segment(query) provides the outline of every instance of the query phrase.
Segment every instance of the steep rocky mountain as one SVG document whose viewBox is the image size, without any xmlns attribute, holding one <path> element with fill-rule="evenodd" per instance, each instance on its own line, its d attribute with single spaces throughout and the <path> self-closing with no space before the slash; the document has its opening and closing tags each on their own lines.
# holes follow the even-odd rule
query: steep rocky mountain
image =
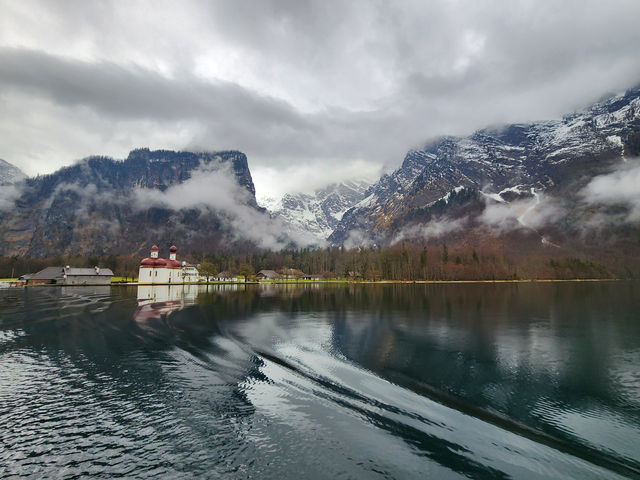
<svg viewBox="0 0 640 480">
<path fill-rule="evenodd" d="M 153 242 L 162 248 L 176 242 L 183 251 L 206 251 L 224 247 L 232 240 L 242 238 L 236 231 L 244 225 L 239 219 L 243 215 L 268 217 L 256 203 L 254 186 L 245 155 L 237 151 L 202 153 L 139 149 L 132 151 L 124 161 L 103 157 L 91 157 L 49 175 L 26 179 L 16 184 L 10 204 L 6 198 L 0 216 L 0 255 L 27 255 L 37 257 L 49 257 L 64 254 L 145 253 Z"/>
<path fill-rule="evenodd" d="M 400 168 L 382 178 L 368 189 L 364 199 L 346 212 L 329 239 L 334 244 L 388 244 L 402 239 L 457 238 L 462 242 L 472 243 L 479 238 L 494 239 L 519 230 L 528 230 L 539 244 L 554 245 L 550 237 L 569 242 L 578 235 L 584 240 L 584 226 L 605 219 L 628 218 L 629 206 L 606 204 L 596 205 L 584 196 L 593 177 L 609 174 L 627 163 L 627 168 L 632 168 L 640 154 L 640 86 L 558 120 L 483 129 L 467 137 L 442 137 L 408 152 Z M 635 227 L 623 222 L 615 235 L 633 242 Z"/>
<path fill-rule="evenodd" d="M 4 160 L 0 159 L 0 185 L 7 183 L 13 183 L 21 180 L 25 178 L 26 176 L 19 168 Z"/>
<path fill-rule="evenodd" d="M 324 241 L 331 234 L 346 211 L 364 198 L 364 194 L 370 182 L 363 180 L 354 180 L 333 184 L 309 194 L 305 193 L 287 193 L 280 200 L 264 199 L 259 202 L 273 215 L 280 218 L 294 229 L 307 232 L 320 241 Z"/>
</svg>

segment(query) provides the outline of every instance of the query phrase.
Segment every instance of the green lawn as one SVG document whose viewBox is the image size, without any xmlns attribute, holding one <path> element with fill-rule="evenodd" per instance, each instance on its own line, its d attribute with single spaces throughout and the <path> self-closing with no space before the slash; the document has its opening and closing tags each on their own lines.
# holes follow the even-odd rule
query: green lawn
<svg viewBox="0 0 640 480">
<path fill-rule="evenodd" d="M 111 283 L 120 283 L 133 282 L 137 282 L 138 278 L 133 277 L 129 277 L 113 276 L 111 280 Z"/>
</svg>

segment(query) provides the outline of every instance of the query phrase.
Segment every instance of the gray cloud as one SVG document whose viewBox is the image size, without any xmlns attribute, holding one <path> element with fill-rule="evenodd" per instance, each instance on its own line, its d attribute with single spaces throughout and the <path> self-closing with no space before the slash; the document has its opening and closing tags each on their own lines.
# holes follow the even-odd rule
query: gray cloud
<svg viewBox="0 0 640 480">
<path fill-rule="evenodd" d="M 145 2 L 25 2 L 0 2 L 0 156 L 31 173 L 45 172 L 92 153 L 122 157 L 133 147 L 221 149 L 234 148 L 247 152 L 252 168 L 285 170 L 290 164 L 305 165 L 310 171 L 366 162 L 374 169 L 398 164 L 406 150 L 440 134 L 464 134 L 489 124 L 554 117 L 593 101 L 606 92 L 622 90 L 640 82 L 640 63 L 638 59 L 640 3 L 635 1 L 539 2 L 410 1 L 399 4 L 361 1 L 309 2 L 269 0 L 262 2 L 235 1 Z"/>
<path fill-rule="evenodd" d="M 343 154 L 355 159 L 369 156 L 370 145 L 356 143 L 354 139 L 363 139 L 363 133 L 356 130 L 365 128 L 379 137 L 385 133 L 385 121 L 370 118 L 348 119 L 359 115 L 335 109 L 323 113 L 303 115 L 286 102 L 251 91 L 241 86 L 225 82 L 205 82 L 193 76 L 185 76 L 179 79 L 167 79 L 154 72 L 137 67 L 125 68 L 112 63 L 94 63 L 57 57 L 39 52 L 10 48 L 0 49 L 0 83 L 10 90 L 43 97 L 58 106 L 74 110 L 88 110 L 135 128 L 137 122 L 148 129 L 144 122 L 150 122 L 162 131 L 177 123 L 188 122 L 192 124 L 192 133 L 187 143 L 193 148 L 235 148 L 240 144 L 242 149 L 281 159 L 276 164 L 288 163 L 294 156 L 308 160 L 329 158 L 341 163 Z"/>
<path fill-rule="evenodd" d="M 608 174 L 595 177 L 582 189 L 581 194 L 586 203 L 594 205 L 602 204 L 607 205 L 621 205 L 627 207 L 629 211 L 624 220 L 631 222 L 636 222 L 640 220 L 640 165 L 638 159 L 630 159 L 614 171 Z M 607 224 L 611 219 L 600 218 L 592 222 L 596 224 Z"/>
<path fill-rule="evenodd" d="M 357 229 L 354 229 L 349 232 L 348 236 L 343 243 L 344 247 L 348 249 L 360 247 L 370 247 L 375 245 L 375 242 L 372 241 L 367 233 Z"/>
<path fill-rule="evenodd" d="M 149 188 L 136 188 L 127 193 L 116 193 L 110 189 L 100 189 L 99 182 L 82 185 L 78 183 L 61 183 L 55 187 L 42 207 L 43 211 L 49 210 L 57 199 L 73 195 L 75 202 L 74 216 L 78 222 L 89 222 L 97 229 L 109 229 L 114 235 L 119 233 L 121 228 L 117 219 L 113 221 L 91 218 L 91 213 L 97 205 L 131 206 L 135 211 L 143 211 L 153 207 L 158 207 L 176 211 L 187 209 L 197 209 L 202 214 L 214 212 L 228 231 L 238 239 L 250 240 L 262 248 L 279 250 L 293 243 L 301 247 L 322 246 L 322 242 L 309 233 L 293 229 L 281 220 L 250 206 L 251 196 L 247 189 L 239 184 L 230 164 L 212 162 L 203 164 L 192 172 L 191 177 L 180 183 L 172 185 L 164 190 Z M 16 200 L 23 191 L 25 185 L 21 184 L 0 185 L 0 212 L 14 208 Z M 85 168 L 86 163 L 80 163 L 81 168 Z"/>
<path fill-rule="evenodd" d="M 444 217 L 432 220 L 425 224 L 420 224 L 412 225 L 401 230 L 392 240 L 391 244 L 395 244 L 407 239 L 415 239 L 417 238 L 425 240 L 439 238 L 445 235 L 461 230 L 468 222 L 468 217 L 464 217 L 456 219 L 451 219 Z"/>
<path fill-rule="evenodd" d="M 204 212 L 213 211 L 223 216 L 222 220 L 228 225 L 233 233 L 239 238 L 252 240 L 261 247 L 269 249 L 282 249 L 292 241 L 300 246 L 317 245 L 317 239 L 303 232 L 288 230 L 283 222 L 257 210 L 247 204 L 250 200 L 248 191 L 238 183 L 229 165 L 218 165 L 211 163 L 201 167 L 193 172 L 190 178 L 179 184 L 173 185 L 165 190 L 138 188 L 132 194 L 131 205 L 142 211 L 154 206 L 176 210 L 197 208 Z"/>
<path fill-rule="evenodd" d="M 508 202 L 503 199 L 499 194 L 482 192 L 485 203 L 483 210 L 477 215 L 452 218 L 444 216 L 436 218 L 424 224 L 414 224 L 401 229 L 390 243 L 395 244 L 408 239 L 420 239 L 425 240 L 436 239 L 461 230 L 467 228 L 469 224 L 481 224 L 498 234 L 516 230 L 525 229 L 532 230 L 539 234 L 538 229 L 554 224 L 567 212 L 560 201 L 542 193 L 532 190 L 531 196 L 518 199 Z M 530 189 L 520 186 L 508 190 L 518 192 L 523 196 L 528 193 Z M 548 239 L 543 238 L 542 242 L 553 245 Z"/>
<path fill-rule="evenodd" d="M 95 63 L 64 58 L 30 50 L 3 47 L 0 51 L 0 81 L 8 88 L 26 90 L 32 94 L 45 96 L 56 103 L 69 107 L 83 106 L 109 116 L 113 119 L 140 120 L 156 119 L 161 122 L 169 122 L 181 120 L 205 120 L 222 123 L 230 111 L 245 119 L 253 118 L 258 124 L 255 128 L 264 127 L 263 123 L 296 126 L 301 130 L 306 127 L 306 122 L 285 102 L 255 94 L 237 85 L 226 82 L 209 83 L 190 76 L 175 80 L 168 79 L 146 69 L 138 67 L 125 68 L 110 62 Z"/>
<path fill-rule="evenodd" d="M 377 181 L 381 173 L 378 165 L 361 160 L 356 160 L 346 163 L 333 165 L 322 168 L 313 168 L 312 162 L 300 162 L 284 167 L 259 166 L 252 169 L 251 173 L 256 186 L 256 196 L 259 203 L 269 203 L 286 193 L 309 193 L 325 187 L 329 184 L 357 180 L 371 184 Z M 265 185 L 269 185 L 267 194 L 263 190 Z M 282 178 L 286 178 L 286 182 L 282 182 Z"/>
<path fill-rule="evenodd" d="M 0 212 L 5 211 L 11 210 L 15 204 L 15 200 L 18 199 L 22 192 L 23 184 L 0 184 Z"/>
<path fill-rule="evenodd" d="M 509 202 L 497 201 L 491 196 L 485 196 L 485 208 L 477 219 L 487 226 L 497 231 L 502 232 L 524 228 L 534 230 L 554 223 L 566 212 L 559 201 L 540 192 L 535 192 L 532 197 L 520 199 Z M 519 189 L 524 193 L 527 189 Z"/>
</svg>

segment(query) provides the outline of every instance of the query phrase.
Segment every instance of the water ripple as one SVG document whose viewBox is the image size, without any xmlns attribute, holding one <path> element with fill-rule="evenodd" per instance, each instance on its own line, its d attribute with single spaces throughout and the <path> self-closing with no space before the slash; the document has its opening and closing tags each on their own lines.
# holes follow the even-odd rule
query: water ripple
<svg viewBox="0 0 640 480">
<path fill-rule="evenodd" d="M 637 348 L 607 357 L 617 388 L 592 389 L 592 396 L 581 400 L 546 389 L 547 395 L 517 403 L 527 383 L 551 380 L 562 386 L 562 369 L 547 342 L 555 342 L 549 327 L 507 328 L 485 342 L 505 341 L 489 358 L 476 349 L 466 353 L 464 343 L 476 341 L 469 332 L 457 339 L 454 362 L 448 362 L 445 339 L 454 338 L 462 326 L 424 325 L 409 317 L 387 327 L 383 315 L 333 313 L 301 308 L 300 299 L 289 292 L 285 298 L 240 292 L 235 296 L 216 295 L 155 315 L 136 316 L 135 292 L 37 289 L 0 296 L 0 478 L 210 478 L 219 476 L 281 478 L 618 478 L 617 473 L 636 477 L 638 426 L 635 399 L 628 395 L 637 387 Z M 461 373 L 467 392 L 480 392 L 472 403 L 453 380 L 442 388 L 420 371 L 453 366 Z M 547 352 L 540 367 L 531 362 L 530 351 Z M 408 338 L 414 341 L 418 352 L 428 351 L 433 357 L 416 357 Z M 482 370 L 475 358 L 496 366 L 494 371 Z M 523 339 L 533 335 L 538 343 L 532 350 Z M 507 409 L 528 404 L 525 414 Z M 394 304 L 394 318 L 402 313 Z M 421 335 L 411 335 L 417 324 Z"/>
</svg>

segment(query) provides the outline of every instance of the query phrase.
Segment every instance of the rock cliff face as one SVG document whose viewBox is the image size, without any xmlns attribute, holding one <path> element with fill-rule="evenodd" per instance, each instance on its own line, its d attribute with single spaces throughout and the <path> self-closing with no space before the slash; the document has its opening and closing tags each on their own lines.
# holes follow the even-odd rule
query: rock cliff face
<svg viewBox="0 0 640 480">
<path fill-rule="evenodd" d="M 176 186 L 185 185 L 208 172 L 224 169 L 235 184 L 227 187 L 228 191 L 236 194 L 248 209 L 262 214 L 255 200 L 255 190 L 245 155 L 237 151 L 205 153 L 139 150 L 131 152 L 123 162 L 103 157 L 91 157 L 49 175 L 26 179 L 18 183 L 10 206 L 5 200 L 0 216 L 0 255 L 23 255 L 46 257 L 68 254 L 96 255 L 106 253 L 145 253 L 153 242 L 164 248 L 173 243 L 179 244 L 182 252 L 211 250 L 229 242 L 231 232 L 224 222 L 224 213 L 217 212 L 215 203 L 203 211 L 195 201 L 185 202 L 184 197 L 189 194 L 188 189 L 175 191 Z M 221 184 L 214 184 L 211 188 L 220 188 Z"/>
<path fill-rule="evenodd" d="M 292 229 L 306 232 L 316 238 L 318 242 L 324 242 L 333 231 L 345 212 L 364 198 L 364 193 L 371 182 L 363 180 L 354 180 L 341 183 L 333 184 L 312 193 L 293 193 L 285 194 L 280 200 L 274 201 L 270 199 L 264 199 L 261 203 L 268 211 L 288 224 Z"/>
<path fill-rule="evenodd" d="M 21 180 L 25 178 L 25 174 L 17 167 L 1 159 L 0 160 L 0 184 L 13 183 Z"/>
<path fill-rule="evenodd" d="M 391 174 L 384 176 L 367 190 L 365 198 L 345 213 L 329 239 L 334 244 L 387 244 L 402 238 L 436 235 L 435 229 L 426 231 L 418 227 L 437 220 L 442 227 L 445 219 L 465 219 L 465 233 L 473 236 L 473 228 L 500 222 L 493 214 L 503 207 L 505 215 L 510 204 L 521 209 L 532 208 L 526 215 L 534 215 L 541 198 L 554 199 L 557 207 L 553 225 L 556 234 L 568 235 L 577 232 L 579 222 L 588 222 L 587 213 L 602 215 L 612 213 L 602 206 L 596 208 L 585 196 L 586 188 L 594 177 L 609 174 L 626 160 L 631 165 L 640 154 L 640 87 L 558 120 L 506 126 L 481 130 L 467 137 L 443 137 L 428 143 L 421 148 L 408 152 L 401 167 Z M 485 229 L 485 234 L 495 236 L 505 230 Z M 537 230 L 543 227 L 542 222 L 529 222 Z M 616 214 L 623 215 L 624 206 L 619 206 Z M 514 214 L 514 222 L 520 217 Z"/>
</svg>

